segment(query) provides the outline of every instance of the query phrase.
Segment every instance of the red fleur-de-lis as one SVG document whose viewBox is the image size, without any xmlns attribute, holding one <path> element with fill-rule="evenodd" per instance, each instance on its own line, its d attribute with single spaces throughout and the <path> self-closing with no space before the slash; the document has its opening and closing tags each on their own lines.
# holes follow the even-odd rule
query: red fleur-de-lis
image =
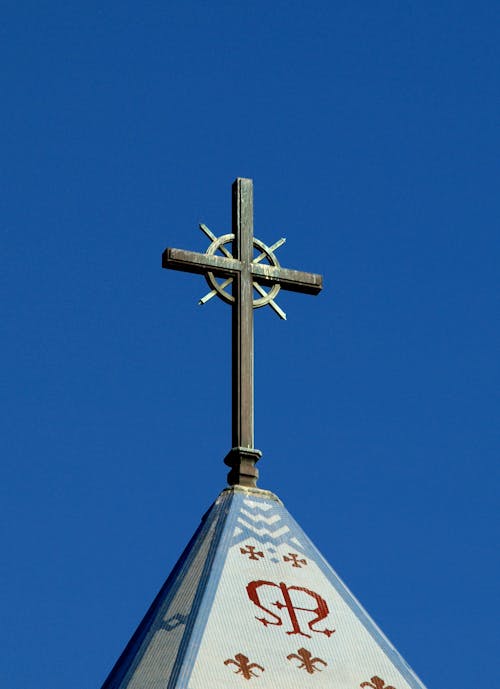
<svg viewBox="0 0 500 689">
<path fill-rule="evenodd" d="M 326 667 L 327 663 L 319 657 L 312 657 L 312 653 L 304 648 L 299 648 L 296 654 L 291 654 L 287 656 L 287 660 L 295 659 L 299 660 L 300 664 L 296 667 L 299 669 L 305 669 L 309 674 L 313 674 L 316 671 L 321 671 L 321 668 L 315 667 L 319 663 Z"/>
<path fill-rule="evenodd" d="M 241 674 L 244 679 L 249 680 L 253 677 L 257 677 L 260 676 L 253 671 L 257 669 L 264 673 L 264 668 L 256 663 L 249 663 L 249 658 L 243 654 L 239 653 L 235 655 L 234 659 L 228 659 L 224 661 L 224 665 L 234 665 L 238 668 L 233 672 L 236 674 Z"/>
<path fill-rule="evenodd" d="M 392 686 L 386 685 L 384 680 L 377 676 L 373 676 L 370 682 L 367 681 L 360 684 L 361 688 L 365 687 L 369 687 L 372 689 L 396 689 Z"/>
</svg>

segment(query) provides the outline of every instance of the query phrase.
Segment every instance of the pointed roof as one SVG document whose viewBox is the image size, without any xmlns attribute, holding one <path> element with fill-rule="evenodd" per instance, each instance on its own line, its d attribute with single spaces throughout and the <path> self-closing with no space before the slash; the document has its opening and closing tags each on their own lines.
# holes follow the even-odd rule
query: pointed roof
<svg viewBox="0 0 500 689">
<path fill-rule="evenodd" d="M 251 679 L 257 689 L 287 689 L 291 687 L 326 689 L 425 689 L 423 685 L 332 569 L 275 495 L 263 490 L 234 486 L 223 491 L 203 518 L 199 527 L 101 689 L 237 689 Z"/>
</svg>

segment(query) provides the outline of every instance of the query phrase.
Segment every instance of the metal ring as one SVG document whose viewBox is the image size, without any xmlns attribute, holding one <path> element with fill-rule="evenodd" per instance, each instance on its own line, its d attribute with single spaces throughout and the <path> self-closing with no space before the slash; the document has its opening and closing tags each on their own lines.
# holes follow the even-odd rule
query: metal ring
<svg viewBox="0 0 500 689">
<path fill-rule="evenodd" d="M 275 299 L 281 288 L 280 283 L 274 283 L 265 297 L 261 297 L 253 300 L 253 308 L 259 308 L 265 306 L 271 301 Z M 253 240 L 253 245 L 265 253 L 271 265 L 275 267 L 280 267 L 279 262 L 274 253 L 261 241 L 255 238 Z"/>
<path fill-rule="evenodd" d="M 220 297 L 227 303 L 233 304 L 236 301 L 234 296 L 221 287 L 213 273 L 209 271 L 205 275 L 207 282 L 211 288 L 215 290 Z M 264 306 L 275 299 L 281 288 L 279 283 L 274 283 L 265 297 L 260 297 L 252 301 L 253 308 L 259 308 Z M 215 255 L 216 251 L 226 244 L 233 241 L 235 236 L 232 232 L 219 237 L 211 243 L 206 252 L 207 255 Z M 274 253 L 260 240 L 253 238 L 253 246 L 265 254 L 271 265 L 275 267 L 281 267 Z"/>
<path fill-rule="evenodd" d="M 225 289 L 221 288 L 214 275 L 212 272 L 207 272 L 205 277 L 209 285 L 212 289 L 215 289 L 219 296 L 227 303 L 234 303 L 235 299 L 233 295 L 225 291 Z M 234 234 L 226 234 L 219 237 L 209 246 L 206 252 L 207 255 L 214 255 L 215 253 L 221 246 L 234 240 L 235 236 Z"/>
</svg>

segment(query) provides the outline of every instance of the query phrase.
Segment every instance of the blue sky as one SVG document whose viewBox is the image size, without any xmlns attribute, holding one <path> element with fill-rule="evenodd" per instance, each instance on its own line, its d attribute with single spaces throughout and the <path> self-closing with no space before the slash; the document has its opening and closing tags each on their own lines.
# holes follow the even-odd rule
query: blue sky
<svg viewBox="0 0 500 689">
<path fill-rule="evenodd" d="M 237 175 L 255 179 L 255 235 L 267 243 L 288 237 L 278 255 L 284 266 L 324 273 L 325 289 L 317 298 L 282 292 L 278 300 L 289 316 L 285 324 L 268 308 L 256 312 L 256 444 L 263 452 L 260 486 L 275 492 L 429 688 L 491 686 L 496 673 L 497 596 L 498 364 L 499 335 L 498 304 L 500 93 L 500 10 L 495 2 L 178 2 L 7 2 L 3 5 L 1 33 L 2 132 L 1 203 L 3 364 L 1 390 L 2 501 L 1 684 L 3 689 L 99 687 L 209 505 L 226 483 L 222 460 L 230 445 L 230 313 L 223 302 L 196 305 L 207 289 L 202 277 L 161 270 L 161 254 L 166 245 L 204 251 L 208 244 L 196 225 L 204 221 L 217 235 L 230 231 L 230 185 Z"/>
</svg>

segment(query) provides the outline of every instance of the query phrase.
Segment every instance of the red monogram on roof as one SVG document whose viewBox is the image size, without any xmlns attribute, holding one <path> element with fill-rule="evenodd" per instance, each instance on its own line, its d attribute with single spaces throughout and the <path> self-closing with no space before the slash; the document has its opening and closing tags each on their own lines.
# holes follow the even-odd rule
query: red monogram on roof
<svg viewBox="0 0 500 689">
<path fill-rule="evenodd" d="M 292 629 L 286 632 L 289 635 L 301 635 L 311 639 L 311 635 L 302 631 L 297 611 L 305 613 L 313 613 L 314 617 L 307 622 L 308 629 L 312 632 L 324 634 L 329 637 L 334 633 L 334 629 L 316 629 L 315 625 L 326 618 L 330 614 L 326 601 L 318 594 L 306 588 L 297 586 L 288 586 L 284 583 L 277 584 L 269 581 L 258 580 L 250 582 L 246 588 L 249 599 L 259 608 L 268 614 L 272 619 L 264 617 L 255 617 L 266 627 L 270 625 L 279 626 L 283 625 L 282 617 L 263 605 L 261 598 L 263 593 L 268 599 L 271 594 L 269 588 L 276 588 L 280 590 L 283 599 L 267 604 L 282 610 L 286 609 Z M 303 603 L 308 599 L 313 599 L 312 607 L 304 607 Z M 306 615 L 301 615 L 301 621 Z"/>
</svg>

